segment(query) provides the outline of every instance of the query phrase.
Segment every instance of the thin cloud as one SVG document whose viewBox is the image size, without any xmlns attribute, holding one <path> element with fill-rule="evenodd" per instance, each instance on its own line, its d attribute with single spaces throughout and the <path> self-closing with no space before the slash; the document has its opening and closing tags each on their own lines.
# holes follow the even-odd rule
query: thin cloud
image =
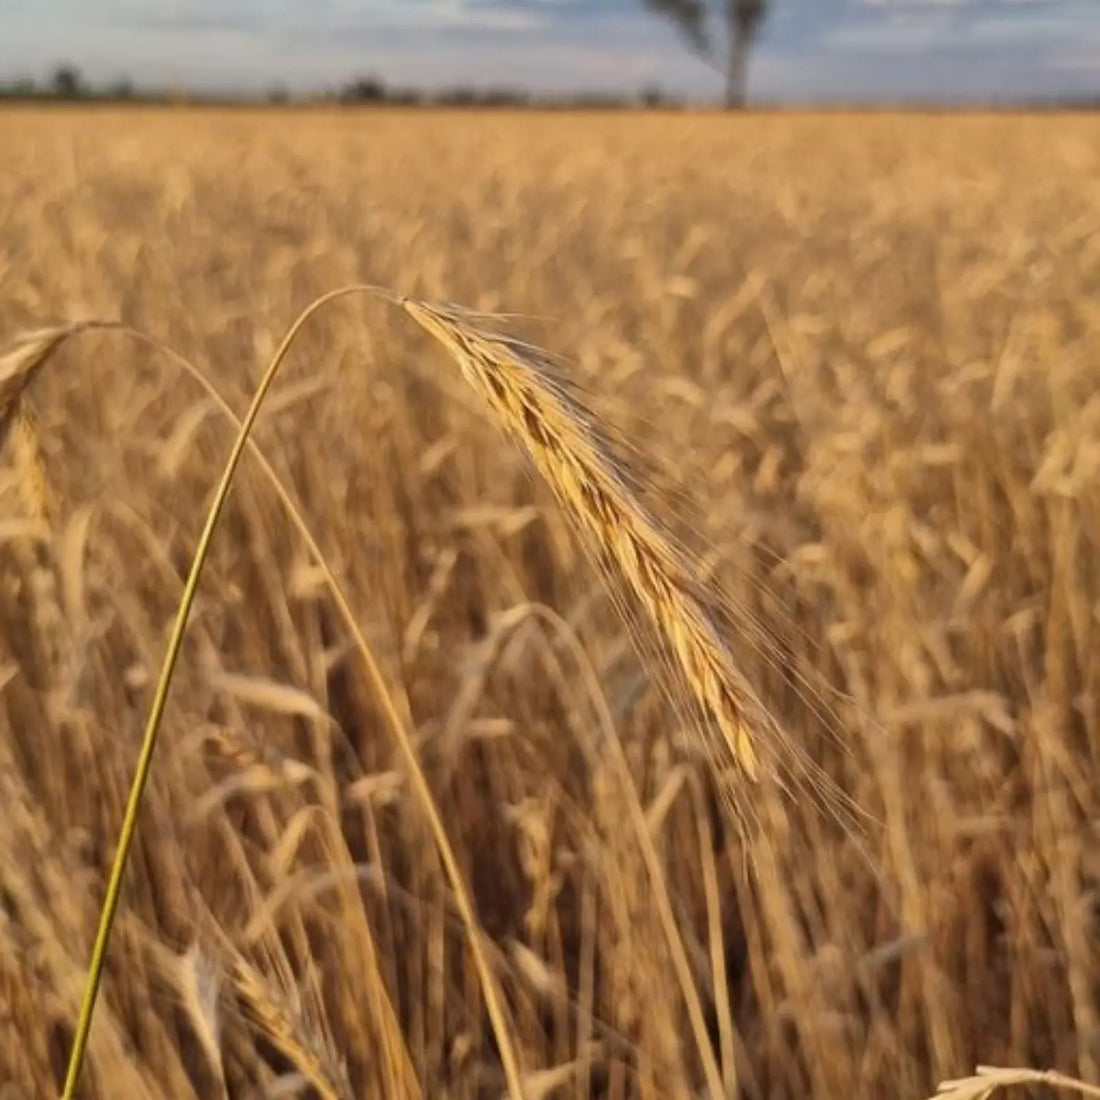
<svg viewBox="0 0 1100 1100">
<path fill-rule="evenodd" d="M 153 0 L 146 3 L 131 3 L 119 10 L 89 5 L 96 23 L 134 29 L 186 32 L 213 30 L 252 31 L 260 35 L 325 33 L 331 35 L 363 29 L 405 31 L 457 30 L 523 32 L 541 29 L 548 19 L 530 4 L 458 2 L 454 0 L 371 0 L 368 4 L 351 2 L 337 3 L 332 0 L 307 6 L 272 0 L 265 4 L 203 0 Z"/>
</svg>

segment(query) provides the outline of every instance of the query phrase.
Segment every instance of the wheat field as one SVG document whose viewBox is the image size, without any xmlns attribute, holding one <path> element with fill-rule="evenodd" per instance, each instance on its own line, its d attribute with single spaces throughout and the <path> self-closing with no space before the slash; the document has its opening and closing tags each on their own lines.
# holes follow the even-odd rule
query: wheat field
<svg viewBox="0 0 1100 1100">
<path fill-rule="evenodd" d="M 123 325 L 73 329 L 36 375 L 4 444 L 0 481 L 0 1092 L 6 1100 L 58 1094 L 100 906 L 167 632 L 234 432 L 217 393 L 239 417 L 285 330 L 313 299 L 352 283 L 498 315 L 477 323 L 539 348 L 605 423 L 650 509 L 724 609 L 718 634 L 753 700 L 741 750 L 764 762 L 759 782 L 707 748 L 701 717 L 670 674 L 678 656 L 622 597 L 541 459 L 517 447 L 421 314 L 361 293 L 320 308 L 295 339 L 217 531 L 164 719 L 96 1015 L 82 1097 L 494 1097 L 515 1093 L 508 1053 L 527 1097 L 922 1098 L 981 1063 L 1054 1069 L 1100 1086 L 1100 119 L 1083 116 L 749 115 L 30 109 L 0 113 L 0 356 L 27 332 L 79 320 Z M 474 941 L 424 810 L 424 780 L 479 921 Z M 363 643 L 356 645 L 301 524 L 337 579 Z M 399 750 L 395 726 L 408 732 L 422 780 Z"/>
</svg>

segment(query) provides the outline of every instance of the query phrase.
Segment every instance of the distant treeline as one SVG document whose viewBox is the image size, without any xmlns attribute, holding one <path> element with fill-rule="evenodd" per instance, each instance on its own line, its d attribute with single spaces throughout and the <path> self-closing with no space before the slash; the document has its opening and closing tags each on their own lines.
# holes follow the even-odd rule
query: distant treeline
<svg viewBox="0 0 1100 1100">
<path fill-rule="evenodd" d="M 581 91 L 554 95 L 538 94 L 515 88 L 460 86 L 434 90 L 389 86 L 376 76 L 360 76 L 349 80 L 340 87 L 312 92 L 293 92 L 279 85 L 263 93 L 252 93 L 138 86 L 125 77 L 106 84 L 89 84 L 74 65 L 61 65 L 42 83 L 29 77 L 0 83 L 0 100 L 168 103 L 224 105 L 289 104 L 302 105 L 339 104 L 349 106 L 437 106 L 491 108 L 552 107 L 575 109 L 679 108 L 697 105 L 654 86 L 646 86 L 634 94 Z M 759 110 L 820 109 L 839 111 L 896 110 L 937 112 L 961 109 L 1014 110 L 1100 110 L 1100 90 L 1096 94 L 1023 99 L 879 102 L 862 101 L 814 103 L 755 102 L 752 106 Z"/>
<path fill-rule="evenodd" d="M 355 77 L 338 88 L 307 92 L 294 92 L 280 85 L 261 93 L 137 86 L 126 77 L 104 85 L 87 82 L 75 66 L 60 66 L 42 83 L 28 77 L 0 83 L 0 98 L 9 100 L 115 102 L 222 104 L 319 104 L 415 106 L 497 107 L 550 106 L 608 108 L 683 106 L 683 102 L 656 87 L 645 87 L 635 95 L 580 91 L 573 93 L 537 96 L 525 90 L 516 88 L 459 86 L 433 90 L 389 86 L 374 76 Z"/>
<path fill-rule="evenodd" d="M 344 104 L 432 105 L 490 107 L 514 107 L 555 105 L 581 107 L 682 106 L 683 102 L 655 87 L 644 88 L 635 95 L 581 91 L 550 96 L 534 94 L 525 90 L 509 87 L 482 87 L 460 86 L 430 91 L 416 88 L 389 87 L 373 76 L 351 80 L 338 90 L 319 96 L 306 96 L 305 100 L 336 100 Z"/>
</svg>

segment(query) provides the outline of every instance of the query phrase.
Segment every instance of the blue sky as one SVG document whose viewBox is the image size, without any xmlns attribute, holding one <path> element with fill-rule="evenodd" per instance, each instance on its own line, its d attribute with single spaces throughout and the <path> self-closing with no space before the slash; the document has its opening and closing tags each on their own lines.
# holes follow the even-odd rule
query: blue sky
<svg viewBox="0 0 1100 1100">
<path fill-rule="evenodd" d="M 635 91 L 650 83 L 699 99 L 720 94 L 720 80 L 685 50 L 671 25 L 645 9 L 642 0 L 0 0 L 0 76 L 41 75 L 63 60 L 77 64 L 89 78 L 101 81 L 128 75 L 137 82 L 261 91 L 281 82 L 294 89 L 335 86 L 356 73 L 375 73 L 393 85 L 443 86 L 461 83 L 526 86 L 540 93 L 576 89 Z M 751 88 L 756 97 L 788 99 L 843 97 L 1001 97 L 1062 94 L 1100 94 L 1100 0 L 772 0 L 772 12 L 751 63 Z"/>
</svg>

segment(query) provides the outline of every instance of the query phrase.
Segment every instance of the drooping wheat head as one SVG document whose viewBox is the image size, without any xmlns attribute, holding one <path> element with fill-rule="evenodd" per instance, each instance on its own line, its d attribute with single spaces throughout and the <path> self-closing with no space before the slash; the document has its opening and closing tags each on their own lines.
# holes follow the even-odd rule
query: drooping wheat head
<svg viewBox="0 0 1100 1100">
<path fill-rule="evenodd" d="M 0 445 L 5 441 L 21 407 L 22 399 L 28 387 L 59 346 L 81 326 L 77 324 L 67 324 L 31 332 L 24 334 L 0 356 Z"/>
<path fill-rule="evenodd" d="M 305 1081 L 325 1100 L 349 1100 L 352 1094 L 340 1058 L 323 1026 L 323 1014 L 308 1010 L 290 977 L 275 959 L 267 959 L 282 989 L 237 952 L 230 959 L 229 977 L 245 1014 L 257 1030 L 287 1059 L 292 1063 Z"/>
<path fill-rule="evenodd" d="M 32 676 L 43 674 L 57 682 L 61 681 L 68 648 L 67 630 L 58 597 L 58 584 L 49 535 L 53 507 L 38 421 L 27 398 L 28 387 L 64 341 L 81 326 L 73 323 L 23 335 L 8 351 L 0 355 L 0 448 L 10 452 L 22 517 L 34 527 L 27 531 L 31 537 L 12 540 L 12 547 L 28 598 L 28 625 L 23 641 L 28 650 L 25 671 Z"/>
<path fill-rule="evenodd" d="M 720 736 L 710 739 L 706 748 L 723 763 L 734 763 L 752 779 L 760 770 L 759 735 L 766 713 L 736 662 L 721 632 L 717 599 L 668 527 L 645 505 L 636 489 L 636 474 L 619 455 L 608 432 L 567 377 L 546 354 L 511 337 L 479 328 L 472 314 L 408 298 L 402 303 L 409 314 L 446 347 L 503 427 L 524 447 L 581 533 L 587 548 L 601 565 L 619 576 L 665 642 L 690 693 Z"/>
</svg>

